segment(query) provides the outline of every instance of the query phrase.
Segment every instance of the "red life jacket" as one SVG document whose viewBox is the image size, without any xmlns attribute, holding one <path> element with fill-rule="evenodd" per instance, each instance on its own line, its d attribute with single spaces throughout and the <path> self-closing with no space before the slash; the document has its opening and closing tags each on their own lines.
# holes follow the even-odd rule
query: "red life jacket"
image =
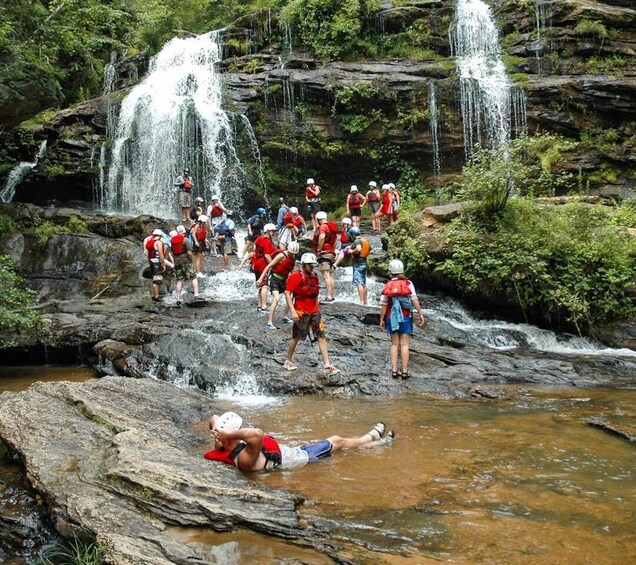
<svg viewBox="0 0 636 565">
<path fill-rule="evenodd" d="M 347 230 L 348 229 L 344 228 L 343 229 L 340 235 L 340 240 L 342 244 L 350 243 L 349 242 L 349 240 Z"/>
<path fill-rule="evenodd" d="M 308 274 L 306 272 L 302 272 L 302 279 L 300 284 L 295 289 L 293 293 L 296 298 L 304 299 L 307 298 L 317 298 L 320 293 L 320 289 L 318 276 L 314 273 Z"/>
<path fill-rule="evenodd" d="M 283 278 L 286 278 L 293 270 L 295 266 L 296 260 L 294 255 L 289 255 L 285 254 L 285 258 L 280 262 L 278 263 L 272 268 L 272 272 L 278 275 Z M 276 250 L 272 255 L 272 259 L 277 256 L 281 253 L 285 252 L 281 250 Z"/>
<path fill-rule="evenodd" d="M 393 298 L 397 298 L 402 297 L 401 301 L 402 310 L 403 314 L 410 316 L 412 311 L 412 304 L 410 298 L 411 294 L 410 281 L 406 279 L 398 279 L 394 279 L 387 282 L 381 294 L 389 297 L 388 312 L 391 310 Z"/>
<path fill-rule="evenodd" d="M 159 257 L 159 253 L 155 245 L 156 241 L 153 236 L 150 240 L 148 240 L 145 247 L 146 247 L 147 254 L 149 259 L 151 259 Z"/>
<path fill-rule="evenodd" d="M 280 447 L 276 440 L 272 437 L 265 434 L 262 439 L 262 445 L 261 450 L 267 460 L 266 467 L 267 470 L 271 470 L 282 464 L 282 452 Z"/>
<path fill-rule="evenodd" d="M 380 199 L 378 194 L 374 189 L 373 191 L 369 191 L 367 195 L 367 201 L 370 202 L 379 202 Z"/>
<path fill-rule="evenodd" d="M 351 194 L 349 200 L 349 208 L 354 209 L 358 209 L 361 207 L 362 197 L 359 193 L 355 193 L 357 194 Z"/>
<path fill-rule="evenodd" d="M 237 463 L 230 450 L 224 449 L 215 449 L 205 453 L 203 457 L 209 460 L 220 461 L 228 464 L 234 466 L 238 467 Z"/>
<path fill-rule="evenodd" d="M 214 205 L 211 207 L 210 216 L 213 217 L 218 217 L 223 215 L 223 211 L 219 205 Z"/>
<path fill-rule="evenodd" d="M 306 191 L 306 198 L 311 200 L 313 199 L 317 199 L 319 198 L 319 194 L 318 196 L 311 192 L 309 188 L 307 188 Z M 316 188 L 320 188 L 318 187 L 316 186 Z"/>
<path fill-rule="evenodd" d="M 175 256 L 186 254 L 187 250 L 185 244 L 185 235 L 179 234 L 171 238 L 172 250 Z"/>
<path fill-rule="evenodd" d="M 186 180 L 183 181 L 182 186 L 184 190 L 189 192 L 191 190 L 192 186 L 192 182 L 186 179 Z"/>
<path fill-rule="evenodd" d="M 331 221 L 327 221 L 326 224 L 320 224 L 323 225 L 327 225 L 329 229 L 325 234 L 325 238 L 322 251 L 324 253 L 333 253 L 335 250 L 335 246 L 338 234 L 339 234 L 340 230 L 338 226 L 335 222 Z M 318 252 L 318 246 L 319 238 L 321 233 L 320 229 L 316 229 L 314 233 L 313 240 L 314 249 Z"/>
<path fill-rule="evenodd" d="M 205 227 L 203 224 L 199 224 L 198 228 L 196 232 L 196 239 L 200 242 L 204 242 L 206 238 L 206 232 Z"/>
</svg>

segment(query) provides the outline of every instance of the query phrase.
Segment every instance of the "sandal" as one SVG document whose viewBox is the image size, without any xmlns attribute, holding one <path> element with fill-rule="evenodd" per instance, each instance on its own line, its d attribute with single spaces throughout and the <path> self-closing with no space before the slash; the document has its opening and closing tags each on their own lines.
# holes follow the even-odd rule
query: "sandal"
<svg viewBox="0 0 636 565">
<path fill-rule="evenodd" d="M 409 378 L 410 378 L 410 374 L 408 372 L 406 373 L 402 373 L 401 377 L 402 377 L 403 380 L 405 380 Z"/>
<path fill-rule="evenodd" d="M 400 379 L 398 378 L 402 377 L 402 373 L 398 371 L 392 371 L 392 378 L 395 379 Z"/>
<path fill-rule="evenodd" d="M 374 426 L 368 433 L 366 434 L 371 436 L 373 441 L 377 441 L 381 439 L 384 435 L 386 431 L 386 426 L 384 422 L 377 422 Z M 378 436 L 377 438 L 375 437 L 374 432 L 377 432 Z"/>
<path fill-rule="evenodd" d="M 340 369 L 339 369 L 332 365 L 328 365 L 324 366 L 324 368 L 325 371 L 330 374 L 338 374 L 341 372 Z"/>
</svg>

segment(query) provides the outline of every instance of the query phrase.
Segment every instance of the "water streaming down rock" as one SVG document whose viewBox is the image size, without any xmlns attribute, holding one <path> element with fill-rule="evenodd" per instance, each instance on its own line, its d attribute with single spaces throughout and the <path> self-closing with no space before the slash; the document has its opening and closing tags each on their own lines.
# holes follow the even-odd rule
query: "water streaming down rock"
<svg viewBox="0 0 636 565">
<path fill-rule="evenodd" d="M 506 75 L 505 66 L 502 59 L 498 32 L 491 9 L 481 0 L 457 0 L 455 23 L 449 31 L 452 54 L 456 59 L 460 80 L 461 107 L 464 132 L 464 144 L 468 156 L 475 145 L 499 147 L 510 139 L 510 110 L 511 84 Z"/>
<path fill-rule="evenodd" d="M 549 0 L 534 0 L 533 3 L 534 4 L 536 36 L 534 44 L 534 48 L 537 67 L 537 74 L 544 74 L 544 55 L 551 47 L 546 31 L 552 24 L 552 2 Z"/>
<path fill-rule="evenodd" d="M 12 202 L 18 185 L 22 182 L 30 171 L 35 167 L 46 152 L 47 144 L 47 139 L 41 142 L 33 162 L 21 162 L 12 169 L 8 176 L 5 186 L 0 193 L 0 201 L 6 203 Z"/>
<path fill-rule="evenodd" d="M 429 84 L 428 89 L 429 128 L 432 142 L 432 165 L 434 175 L 441 175 L 441 148 L 440 144 L 441 132 L 441 127 L 439 121 L 439 112 L 437 104 L 436 95 L 437 88 L 436 83 L 433 79 Z"/>
<path fill-rule="evenodd" d="M 256 135 L 249 119 L 245 114 L 241 114 L 240 119 L 244 127 L 248 137 L 260 184 L 265 198 L 267 198 L 267 187 L 263 171 L 261 155 Z"/>
<path fill-rule="evenodd" d="M 150 213 L 166 217 L 174 216 L 178 209 L 177 194 L 173 184 L 175 177 L 184 168 L 190 168 L 194 177 L 195 193 L 208 198 L 215 193 L 220 194 L 225 204 L 235 209 L 240 208 L 242 190 L 248 184 L 236 150 L 231 116 L 222 108 L 222 78 L 216 66 L 221 59 L 220 32 L 216 31 L 195 37 L 172 39 L 151 62 L 148 75 L 122 102 L 111 164 L 102 207 L 129 212 Z"/>
<path fill-rule="evenodd" d="M 517 136 L 527 134 L 527 96 L 525 91 L 519 86 L 514 86 L 511 90 L 511 132 Z"/>
</svg>

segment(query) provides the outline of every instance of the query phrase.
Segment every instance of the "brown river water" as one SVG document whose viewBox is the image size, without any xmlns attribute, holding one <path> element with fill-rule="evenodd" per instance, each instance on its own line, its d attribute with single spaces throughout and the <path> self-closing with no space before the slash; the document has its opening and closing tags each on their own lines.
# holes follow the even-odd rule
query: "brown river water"
<svg viewBox="0 0 636 565">
<path fill-rule="evenodd" d="M 257 425 L 287 444 L 300 444 L 333 435 L 361 435 L 381 419 L 397 432 L 395 441 L 386 447 L 337 453 L 329 459 L 298 470 L 254 475 L 253 480 L 301 494 L 306 500 L 299 510 L 310 519 L 329 525 L 344 550 L 341 554 L 356 563 L 414 564 L 439 562 L 458 563 L 525 563 L 548 564 L 593 563 L 621 564 L 636 563 L 636 450 L 634 444 L 587 425 L 589 416 L 601 415 L 633 429 L 636 424 L 636 391 L 597 389 L 590 390 L 533 387 L 492 387 L 502 398 L 494 400 L 455 401 L 424 397 L 331 399 L 311 397 L 273 398 L 223 398 L 218 401 L 219 410 L 233 409 L 242 414 L 248 424 Z M 173 528 L 172 536 L 198 547 L 209 562 L 235 565 L 289 562 L 332 563 L 328 558 L 314 551 L 245 531 L 227 534 Z M 0 390 L 20 390 L 34 380 L 85 380 L 93 375 L 88 369 L 38 367 L 12 378 L 4 368 L 0 373 Z M 205 435 L 205 423 L 195 425 Z"/>
</svg>

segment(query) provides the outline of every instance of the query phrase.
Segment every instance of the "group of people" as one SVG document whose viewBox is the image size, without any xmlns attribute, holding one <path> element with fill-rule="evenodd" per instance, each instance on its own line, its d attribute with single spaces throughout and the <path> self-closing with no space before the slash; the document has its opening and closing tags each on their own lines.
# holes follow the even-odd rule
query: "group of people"
<svg viewBox="0 0 636 565">
<path fill-rule="evenodd" d="M 370 181 L 368 186 L 369 188 L 365 196 L 359 191 L 357 185 L 352 185 L 346 200 L 347 215 L 351 218 L 355 227 L 359 227 L 363 206 L 368 205 L 373 232 L 379 232 L 382 228 L 382 219 L 385 219 L 389 228 L 398 218 L 398 212 L 401 202 L 401 195 L 394 183 L 383 184 L 380 192 L 375 181 Z"/>
</svg>

